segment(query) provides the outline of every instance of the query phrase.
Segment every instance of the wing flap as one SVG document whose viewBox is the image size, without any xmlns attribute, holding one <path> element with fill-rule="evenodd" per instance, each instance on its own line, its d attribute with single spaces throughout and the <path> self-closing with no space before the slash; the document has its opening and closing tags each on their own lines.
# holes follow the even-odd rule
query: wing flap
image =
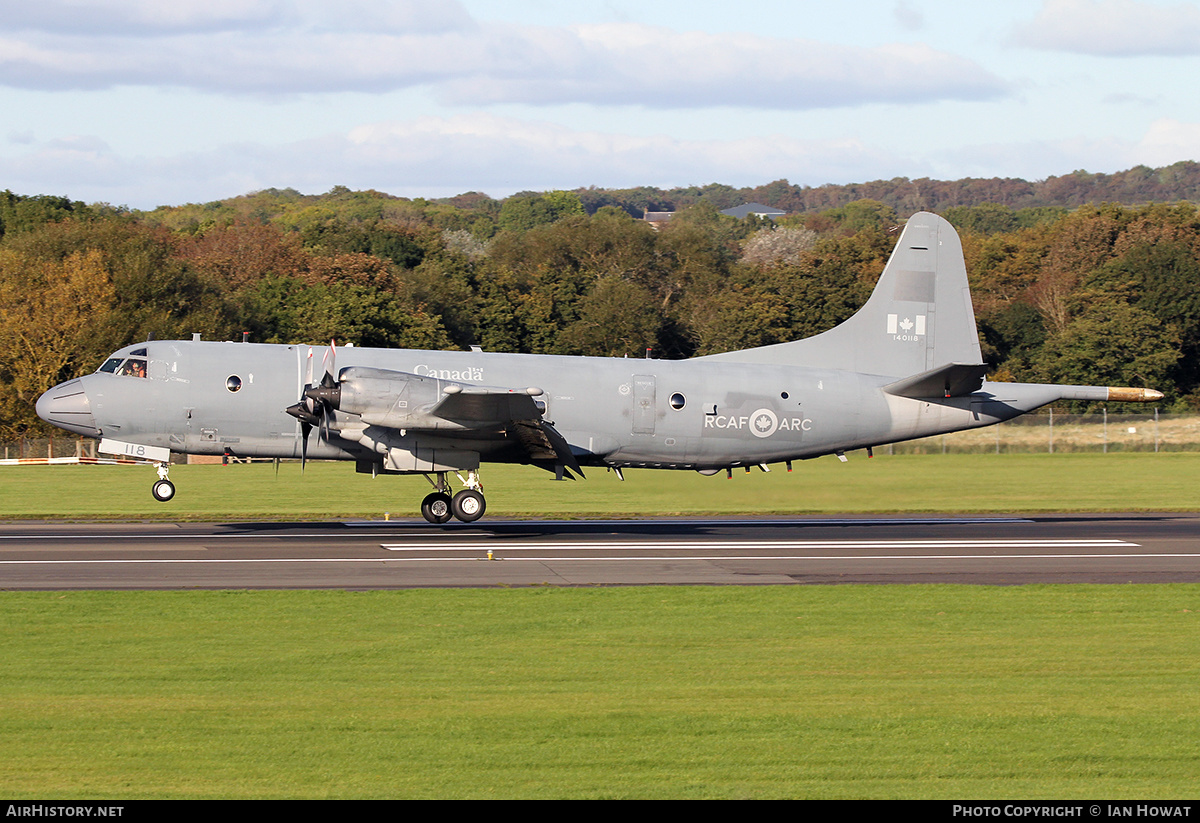
<svg viewBox="0 0 1200 823">
<path fill-rule="evenodd" d="M 506 389 L 472 386 L 460 386 L 456 384 L 442 388 L 443 397 L 429 409 L 428 414 L 472 428 L 483 428 L 500 425 L 519 420 L 535 420 L 540 417 L 540 412 L 529 389 Z"/>
<path fill-rule="evenodd" d="M 533 463 L 552 463 L 559 467 L 572 470 L 584 478 L 583 470 L 565 438 L 547 421 L 539 419 L 516 421 L 512 427 L 512 433 L 529 455 Z"/>
</svg>

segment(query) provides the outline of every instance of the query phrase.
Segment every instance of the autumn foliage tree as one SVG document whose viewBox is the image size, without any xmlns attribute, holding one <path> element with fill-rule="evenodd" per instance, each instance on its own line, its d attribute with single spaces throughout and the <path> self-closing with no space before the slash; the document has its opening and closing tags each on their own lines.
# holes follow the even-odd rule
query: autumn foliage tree
<svg viewBox="0 0 1200 823">
<path fill-rule="evenodd" d="M 111 350 L 152 337 L 234 338 L 245 330 L 257 342 L 320 343 L 332 338 L 357 345 L 617 356 L 680 358 L 782 342 L 815 334 L 848 318 L 869 297 L 908 212 L 940 203 L 960 231 L 985 359 L 997 378 L 1160 387 L 1179 408 L 1200 407 L 1200 213 L 1190 203 L 1064 207 L 1039 195 L 1052 188 L 1073 198 L 1088 190 L 1148 191 L 1200 187 L 1200 165 L 1121 176 L 1071 175 L 1052 182 L 896 180 L 808 190 L 780 181 L 750 191 L 716 184 L 678 189 L 525 193 L 500 201 L 475 193 L 436 202 L 337 188 L 322 196 L 275 189 L 225 201 L 131 214 L 57 198 L 0 196 L 0 435 L 38 424 L 31 405 L 43 388 L 95 368 Z M 753 198 L 796 211 L 778 222 L 726 217 L 719 210 Z M 657 229 L 633 216 L 650 207 L 677 213 Z"/>
</svg>

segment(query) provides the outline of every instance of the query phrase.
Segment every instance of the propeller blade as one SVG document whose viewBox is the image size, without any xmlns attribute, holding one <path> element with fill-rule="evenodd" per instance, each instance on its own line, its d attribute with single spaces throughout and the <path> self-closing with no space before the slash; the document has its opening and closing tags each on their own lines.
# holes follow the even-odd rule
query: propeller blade
<svg viewBox="0 0 1200 823">
<path fill-rule="evenodd" d="M 301 449 L 301 468 L 303 473 L 306 465 L 308 437 L 312 427 L 308 422 L 301 421 L 301 432 L 302 436 Z"/>
<path fill-rule="evenodd" d="M 314 367 L 313 360 L 313 351 L 311 345 L 308 349 L 307 360 L 307 372 L 305 389 L 310 388 L 314 385 L 313 380 L 314 377 L 313 372 Z M 310 413 L 316 409 L 313 401 L 305 396 L 302 389 L 302 400 Z"/>
<path fill-rule="evenodd" d="M 324 373 L 321 381 L 321 385 L 326 386 L 333 386 L 336 382 L 336 355 L 335 344 L 332 339 L 329 347 L 326 351 L 323 361 L 323 367 Z"/>
<path fill-rule="evenodd" d="M 319 384 L 314 383 L 313 347 L 308 348 L 306 385 L 302 388 L 300 401 L 286 409 L 287 413 L 299 420 L 301 437 L 301 467 L 303 472 L 307 459 L 308 439 L 313 428 L 317 428 L 322 438 L 328 441 L 330 419 L 339 402 L 340 388 L 336 380 L 336 356 L 335 343 L 332 339 L 330 345 L 323 357 L 323 375 Z"/>
</svg>

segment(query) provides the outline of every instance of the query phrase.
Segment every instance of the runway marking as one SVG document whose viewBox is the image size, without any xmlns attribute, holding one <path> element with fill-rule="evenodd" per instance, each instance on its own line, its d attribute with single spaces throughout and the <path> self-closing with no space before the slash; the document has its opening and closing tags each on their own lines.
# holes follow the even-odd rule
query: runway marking
<svg viewBox="0 0 1200 823">
<path fill-rule="evenodd" d="M 763 540 L 739 541 L 735 540 L 671 541 L 554 541 L 538 542 L 527 545 L 504 545 L 493 541 L 481 542 L 459 542 L 450 544 L 432 545 L 421 543 L 386 543 L 381 545 L 385 550 L 399 552 L 505 551 L 632 549 L 681 550 L 686 549 L 850 549 L 873 548 L 896 549 L 921 548 L 1069 548 L 1136 547 L 1140 544 L 1114 539 L 1075 540 L 1067 539 L 1019 540 L 997 539 L 945 539 L 941 540 Z"/>
<path fill-rule="evenodd" d="M 0 561 L 0 566 L 35 565 L 82 565 L 177 564 L 182 565 L 205 564 L 318 564 L 341 563 L 349 564 L 443 563 L 485 562 L 592 563 L 710 561 L 838 561 L 995 560 L 1002 559 L 1025 560 L 1104 559 L 1200 559 L 1200 553 L 1148 553 L 1144 554 L 1050 554 L 976 555 L 799 555 L 795 556 L 761 555 L 628 556 L 568 557 L 525 557 L 499 558 L 489 561 L 481 557 L 453 557 L 305 558 L 277 558 L 129 559 L 21 560 Z"/>
<path fill-rule="evenodd" d="M 669 542 L 557 541 L 529 546 L 516 545 L 499 548 L 495 542 L 462 542 L 449 547 L 414 544 L 386 544 L 382 547 L 403 555 L 375 557 L 225 558 L 194 558 L 155 559 L 116 558 L 0 560 L 0 566 L 30 565 L 179 564 L 336 564 L 442 562 L 478 562 L 486 559 L 480 554 L 450 557 L 444 553 L 500 551 L 495 561 L 553 563 L 573 562 L 612 563 L 626 562 L 739 561 L 857 561 L 1135 559 L 1200 559 L 1200 552 L 1154 553 L 1111 552 L 1063 553 L 1063 549 L 1138 549 L 1139 544 L 1117 539 L 1077 540 L 1061 539 L 1039 540 L 973 540 L 843 541 L 687 541 Z M 659 550 L 651 555 L 586 555 L 551 556 L 526 554 L 551 549 L 585 552 L 600 550 Z M 680 550 L 726 552 L 740 548 L 803 552 L 796 554 L 672 554 Z M 1053 553 L 978 553 L 974 554 L 926 553 L 937 549 L 989 549 L 1010 552 L 1026 549 L 1049 549 Z M 832 549 L 866 549 L 904 551 L 891 554 L 814 554 L 802 553 Z M 905 550 L 921 550 L 925 553 L 911 553 Z"/>
<path fill-rule="evenodd" d="M 887 550 L 905 553 L 892 555 L 833 555 L 828 559 L 918 559 L 924 557 L 998 559 L 1008 557 L 1187 557 L 1200 555 L 1191 553 L 1155 555 L 1143 554 L 996 554 L 995 551 L 1139 548 L 1140 544 L 1118 539 L 1054 539 L 1032 540 L 1002 539 L 927 539 L 923 540 L 748 540 L 609 541 L 605 540 L 546 541 L 529 544 L 507 544 L 502 541 L 464 541 L 434 544 L 422 542 L 380 544 L 382 549 L 395 553 L 430 555 L 471 552 L 474 556 L 438 559 L 471 560 L 486 552 L 503 554 L 514 560 L 513 555 L 532 552 L 563 551 L 582 553 L 624 551 L 658 551 L 654 556 L 614 555 L 612 560 L 751 559 L 824 559 L 817 555 L 785 553 L 837 550 Z M 180 563 L 385 562 L 399 559 L 414 560 L 423 558 L 334 558 L 183 558 L 169 559 L 107 558 L 0 560 L 0 566 L 62 563 Z M 923 555 L 907 553 L 913 550 L 929 551 L 938 549 L 993 550 L 987 553 L 964 555 L 941 554 Z M 566 556 L 553 558 L 525 557 L 531 560 L 608 559 L 600 555 L 574 557 Z M 720 554 L 714 553 L 740 551 L 775 551 L 773 555 Z M 692 557 L 675 554 L 682 551 L 715 552 Z"/>
</svg>

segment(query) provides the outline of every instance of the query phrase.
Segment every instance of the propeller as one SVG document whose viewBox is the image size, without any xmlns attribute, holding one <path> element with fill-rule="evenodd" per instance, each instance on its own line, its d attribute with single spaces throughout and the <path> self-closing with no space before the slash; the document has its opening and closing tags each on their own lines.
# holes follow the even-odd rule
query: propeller
<svg viewBox="0 0 1200 823">
<path fill-rule="evenodd" d="M 335 344 L 332 340 L 323 358 L 323 374 L 320 384 L 314 384 L 313 351 L 310 346 L 308 353 L 306 384 L 302 392 L 299 402 L 287 408 L 286 412 L 300 421 L 302 439 L 301 448 L 301 466 L 303 471 L 307 458 L 308 438 L 313 428 L 318 427 L 324 439 L 328 439 L 328 421 L 332 410 L 336 407 L 337 397 L 340 392 L 336 380 L 336 357 Z"/>
</svg>

